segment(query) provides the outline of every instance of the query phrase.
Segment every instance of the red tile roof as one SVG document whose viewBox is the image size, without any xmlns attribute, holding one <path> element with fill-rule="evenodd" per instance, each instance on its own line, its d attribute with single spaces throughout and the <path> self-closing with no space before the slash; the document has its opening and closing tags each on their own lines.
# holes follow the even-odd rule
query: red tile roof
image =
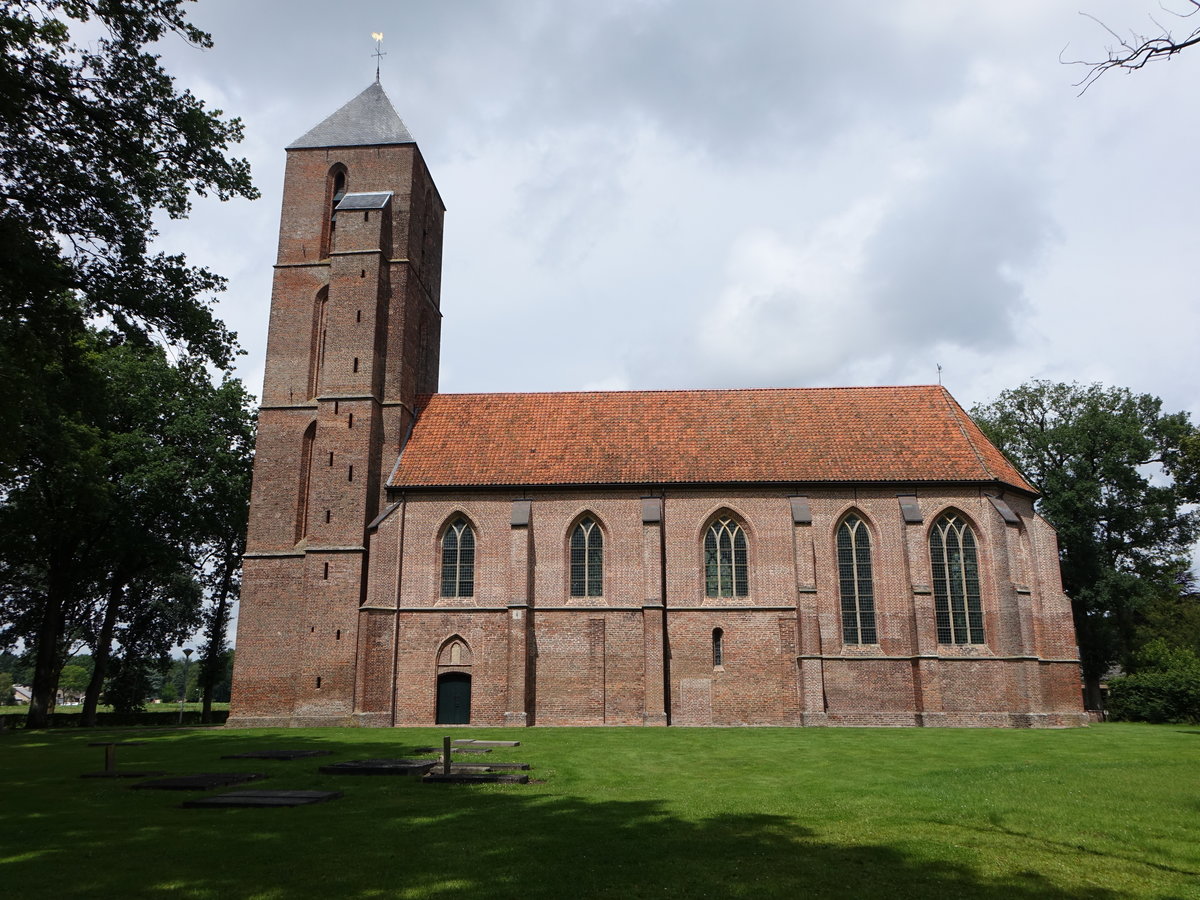
<svg viewBox="0 0 1200 900">
<path fill-rule="evenodd" d="M 396 487 L 604 484 L 656 484 L 826 482 L 998 482 L 1030 492 L 1034 490 L 987 439 L 955 400 L 940 386 L 898 387 L 541 393 L 435 394 L 420 398 L 418 420 L 388 485 Z"/>
</svg>

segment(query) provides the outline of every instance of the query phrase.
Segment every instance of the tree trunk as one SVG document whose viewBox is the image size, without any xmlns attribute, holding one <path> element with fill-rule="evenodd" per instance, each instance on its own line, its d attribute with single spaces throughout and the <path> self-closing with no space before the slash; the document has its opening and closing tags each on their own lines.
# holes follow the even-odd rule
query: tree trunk
<svg viewBox="0 0 1200 900">
<path fill-rule="evenodd" d="M 105 611 L 104 619 L 96 644 L 92 648 L 93 653 L 94 669 L 86 691 L 82 713 L 82 726 L 95 726 L 97 719 L 97 707 L 111 653 L 111 645 L 121 597 L 124 586 L 122 580 L 114 574 Z"/>
<path fill-rule="evenodd" d="M 38 628 L 34 672 L 31 687 L 31 697 L 26 723 L 27 729 L 40 729 L 48 726 L 50 713 L 55 705 L 58 677 L 61 669 L 59 652 L 64 628 L 64 591 L 60 579 L 51 574 L 47 587 L 47 592 L 41 621 Z"/>
<path fill-rule="evenodd" d="M 232 583 L 232 573 L 236 563 L 234 555 L 237 547 L 227 547 L 224 556 L 222 579 L 216 595 L 215 605 L 210 621 L 208 637 L 201 668 L 202 703 L 201 724 L 209 724 L 212 720 L 212 710 L 213 692 L 221 660 L 224 641 L 228 623 L 228 599 Z"/>
<path fill-rule="evenodd" d="M 1084 706 L 1088 710 L 1100 710 L 1104 708 L 1100 684 L 1107 668 L 1102 649 L 1096 646 L 1097 639 L 1091 618 L 1084 604 L 1072 598 L 1072 612 L 1080 655 Z"/>
</svg>

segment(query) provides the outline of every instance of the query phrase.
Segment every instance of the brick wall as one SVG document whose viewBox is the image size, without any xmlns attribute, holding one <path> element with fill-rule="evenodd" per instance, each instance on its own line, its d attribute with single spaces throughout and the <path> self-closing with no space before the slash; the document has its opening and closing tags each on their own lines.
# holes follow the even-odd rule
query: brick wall
<svg viewBox="0 0 1200 900">
<path fill-rule="evenodd" d="M 1069 607 L 1054 570 L 1044 564 L 1054 538 L 1023 497 L 1008 500 L 1022 514 L 1021 525 L 1007 525 L 980 489 L 931 491 L 902 487 L 806 489 L 812 524 L 794 524 L 788 490 L 661 490 L 661 522 L 644 520 L 643 490 L 527 491 L 531 512 L 528 525 L 511 525 L 514 497 L 510 492 L 410 493 L 371 537 L 373 564 L 367 616 L 398 615 L 397 722 L 430 724 L 436 707 L 437 652 L 446 640 L 459 635 L 472 647 L 472 723 L 499 724 L 520 716 L 529 724 L 632 724 L 661 721 L 665 656 L 670 675 L 668 695 L 673 724 L 1076 724 L 1082 721 Z M 938 645 L 931 590 L 928 531 L 940 513 L 952 509 L 969 521 L 978 539 L 986 644 Z M 870 528 L 878 634 L 875 645 L 843 644 L 836 556 L 836 525 L 853 509 Z M 749 596 L 715 599 L 704 596 L 702 542 L 705 528 L 715 515 L 733 513 L 749 536 Z M 448 522 L 461 514 L 472 524 L 477 541 L 474 597 L 441 598 L 439 541 Z M 569 596 L 569 532 L 584 513 L 596 519 L 605 534 L 603 597 Z M 916 492 L 923 522 L 905 524 L 896 494 Z M 362 684 L 391 679 L 390 663 L 363 659 Z M 723 664 L 713 665 L 713 629 L 723 631 Z M 380 624 L 378 644 L 387 644 L 388 628 Z M 377 685 L 361 690 L 382 697 Z"/>
</svg>

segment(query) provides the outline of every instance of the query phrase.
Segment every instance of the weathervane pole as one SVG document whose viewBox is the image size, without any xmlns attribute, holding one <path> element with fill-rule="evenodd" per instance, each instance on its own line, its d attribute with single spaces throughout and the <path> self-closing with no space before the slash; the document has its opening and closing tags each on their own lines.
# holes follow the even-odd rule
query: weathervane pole
<svg viewBox="0 0 1200 900">
<path fill-rule="evenodd" d="M 376 82 L 379 83 L 380 79 L 380 62 L 382 57 L 388 54 L 381 50 L 381 44 L 384 36 L 382 32 L 373 32 L 372 37 L 376 42 L 376 52 L 372 55 L 377 59 L 376 74 Z"/>
</svg>

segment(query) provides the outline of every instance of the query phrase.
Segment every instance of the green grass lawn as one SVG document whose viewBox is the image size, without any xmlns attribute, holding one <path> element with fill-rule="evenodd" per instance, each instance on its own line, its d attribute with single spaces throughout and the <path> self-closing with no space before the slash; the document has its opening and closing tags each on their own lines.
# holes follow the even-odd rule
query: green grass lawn
<svg viewBox="0 0 1200 900">
<path fill-rule="evenodd" d="M 528 761 L 537 784 L 438 786 L 400 777 L 323 776 L 315 771 L 320 762 L 400 755 L 439 741 L 446 729 L 134 730 L 0 733 L 0 892 L 6 897 L 616 897 L 711 897 L 1200 898 L 1200 728 L 1196 727 L 1109 724 L 1064 731 L 897 729 L 454 729 L 454 737 L 518 739 L 522 747 L 495 751 L 487 759 Z M 184 810 L 179 805 L 189 793 L 129 790 L 129 781 L 78 778 L 101 767 L 103 751 L 86 743 L 109 736 L 148 743 L 119 749 L 121 767 L 191 772 L 258 771 L 271 774 L 254 788 L 343 790 L 344 799 L 310 807 L 262 810 Z M 222 754 L 269 748 L 329 749 L 333 757 L 288 762 L 221 760 Z"/>
</svg>

